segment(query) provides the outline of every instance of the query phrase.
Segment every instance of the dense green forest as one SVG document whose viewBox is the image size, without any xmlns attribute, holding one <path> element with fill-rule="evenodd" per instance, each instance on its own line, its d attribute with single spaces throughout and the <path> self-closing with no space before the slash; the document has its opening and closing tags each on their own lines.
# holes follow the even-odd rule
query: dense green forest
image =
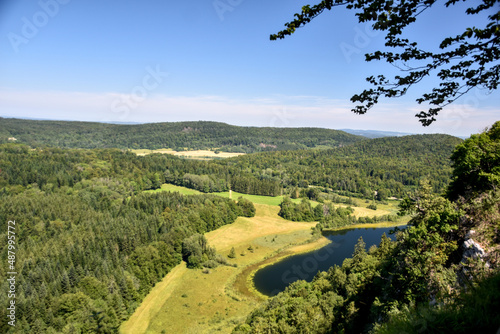
<svg viewBox="0 0 500 334">
<path fill-rule="evenodd" d="M 373 217 L 357 217 L 351 214 L 355 211 L 350 207 L 336 207 L 332 202 L 324 203 L 325 204 L 320 203 L 313 207 L 310 201 L 306 198 L 302 198 L 301 202 L 297 204 L 292 202 L 290 198 L 285 197 L 280 206 L 279 216 L 291 221 L 298 221 L 307 222 L 318 221 L 318 224 L 314 227 L 313 231 L 319 235 L 323 229 L 334 228 L 357 224 L 371 224 L 381 222 L 395 222 L 399 219 L 397 215 L 385 215 Z"/>
<path fill-rule="evenodd" d="M 237 202 L 212 195 L 184 196 L 177 193 L 143 193 L 138 190 L 154 187 L 156 181 L 155 172 L 168 158 L 161 156 L 140 159 L 132 154 L 115 150 L 96 151 L 51 149 L 31 150 L 24 146 L 11 144 L 2 146 L 0 150 L 1 181 L 0 204 L 1 237 L 7 239 L 7 222 L 15 220 L 16 259 L 16 306 L 19 317 L 15 328 L 7 325 L 6 308 L 2 306 L 0 331 L 7 333 L 115 333 L 121 321 L 126 320 L 152 287 L 183 259 L 192 267 L 212 267 L 229 262 L 204 242 L 202 234 L 234 221 L 237 216 L 252 216 L 255 211 L 251 202 L 243 200 Z M 9 291 L 4 269 L 0 275 L 2 291 Z M 4 243 L 1 250 L 2 258 L 7 259 L 8 243 Z M 8 295 L 2 293 L 0 303 L 6 305 Z"/>
<path fill-rule="evenodd" d="M 17 142 L 26 144 L 34 147 L 43 146 L 77 148 L 110 148 L 133 149 L 152 149 L 171 148 L 179 151 L 188 150 L 211 149 L 217 148 L 223 151 L 249 153 L 261 151 L 290 150 L 312 148 L 320 146 L 335 147 L 346 145 L 366 138 L 341 131 L 317 128 L 268 128 L 232 126 L 224 123 L 210 122 L 182 122 L 127 125 L 81 122 L 55 121 L 42 121 L 0 118 L 0 143 L 5 143 L 10 138 L 15 138 Z"/>
<path fill-rule="evenodd" d="M 30 186 L 36 186 L 43 190 L 47 188 L 60 188 L 66 186 L 72 187 L 78 182 L 91 179 L 113 177 L 127 182 L 127 190 L 131 194 L 136 194 L 142 190 L 157 189 L 165 182 L 188 187 L 204 192 L 216 192 L 227 191 L 229 187 L 238 192 L 272 196 L 279 195 L 281 188 L 278 181 L 258 178 L 250 173 L 205 161 L 184 160 L 171 155 L 155 154 L 141 157 L 129 152 L 116 149 L 97 149 L 93 150 L 52 148 L 32 149 L 27 146 L 19 144 L 5 144 L 0 146 L 0 191 L 6 193 L 16 193 Z"/>
<path fill-rule="evenodd" d="M 472 137 L 456 147 L 452 156 L 453 168 L 453 180 L 448 189 L 447 198 L 434 194 L 428 181 L 422 181 L 419 188 L 401 203 L 401 212 L 414 214 L 406 229 L 397 232 L 397 241 L 392 241 L 383 235 L 379 246 L 367 249 L 361 237 L 355 248 L 352 258 L 346 259 L 341 266 L 334 266 L 326 272 L 318 273 L 312 282 L 298 281 L 254 311 L 233 333 L 363 333 L 469 333 L 473 332 L 494 333 L 500 328 L 500 274 L 498 270 L 500 261 L 500 122 L 496 122 L 487 132 Z M 307 203 L 303 202 L 295 207 L 289 203 L 281 208 L 293 212 L 307 211 Z"/>
<path fill-rule="evenodd" d="M 40 188 L 70 186 L 84 179 L 99 177 L 119 177 L 130 181 L 130 188 L 133 193 L 143 190 L 159 188 L 165 182 L 198 190 L 206 193 L 233 190 L 241 193 L 272 196 L 283 194 L 294 194 L 311 190 L 308 186 L 318 186 L 338 194 L 383 200 L 390 196 L 400 197 L 415 189 L 420 179 L 429 178 L 435 192 L 442 191 L 449 181 L 452 170 L 449 158 L 454 146 L 462 141 L 458 138 L 444 135 L 417 136 L 383 138 L 360 142 L 345 147 L 328 150 L 304 150 L 258 153 L 229 159 L 214 161 L 185 160 L 169 155 L 156 154 L 140 157 L 129 152 L 116 149 L 98 149 L 90 150 L 53 148 L 33 149 L 21 144 L 4 144 L 0 149 L 2 154 L 0 180 L 0 191 L 16 191 L 16 186 L 24 187 L 36 183 Z"/>
<path fill-rule="evenodd" d="M 2 307 L 0 331 L 10 333 L 114 333 L 156 283 L 183 259 L 191 269 L 232 264 L 208 244 L 202 234 L 234 221 L 238 217 L 255 215 L 254 204 L 240 197 L 237 202 L 208 194 L 192 196 L 163 192 L 145 192 L 169 183 L 199 190 L 205 193 L 233 190 L 241 193 L 273 196 L 284 194 L 293 198 L 304 197 L 297 205 L 285 197 L 279 214 L 290 221 L 320 221 L 313 232 L 319 234 L 322 229 L 362 222 L 374 222 L 374 218 L 354 218 L 349 208 L 335 208 L 331 202 L 353 205 L 352 199 L 340 195 L 364 198 L 374 203 L 392 196 L 403 198 L 401 211 L 414 215 L 408 228 L 398 234 L 397 243 L 384 238 L 378 247 L 366 250 L 360 240 L 352 259 L 319 275 L 312 283 L 298 282 L 251 314 L 247 321 L 234 330 L 239 333 L 311 333 L 380 331 L 389 333 L 399 327 L 408 332 L 425 318 L 425 323 L 440 332 L 444 315 L 457 326 L 477 315 L 467 305 L 487 310 L 480 315 L 486 331 L 499 321 L 488 310 L 498 308 L 498 298 L 481 299 L 486 290 L 494 295 L 498 278 L 491 273 L 498 265 L 500 182 L 500 122 L 487 131 L 465 141 L 446 135 L 423 135 L 358 141 L 345 146 L 320 150 L 295 150 L 255 153 L 225 160 L 209 161 L 187 160 L 160 154 L 138 156 L 124 149 L 112 148 L 89 149 L 51 147 L 47 142 L 41 147 L 17 143 L 0 143 L 0 238 L 7 238 L 7 221 L 16 220 L 16 297 L 19 317 L 15 329 L 5 324 L 7 308 Z M 489 251 L 489 268 L 483 268 L 480 261 L 461 262 L 462 245 L 471 229 L 476 231 L 474 238 Z M 9 291 L 4 269 L 0 275 L 2 291 Z M 7 259 L 9 245 L 5 242 L 1 249 L 2 258 Z M 24 131 L 33 135 L 44 131 L 27 127 Z M 0 135 L 17 136 L 3 127 Z M 5 306 L 8 298 L 6 294 L 0 296 L 0 303 Z M 442 308 L 428 306 L 430 300 Z M 378 219 L 395 220 L 394 215 Z M 309 200 L 320 201 L 314 208 Z M 464 293 L 463 285 L 473 287 Z"/>
<path fill-rule="evenodd" d="M 463 140 L 447 135 L 412 135 L 414 136 L 380 138 L 356 143 L 345 147 L 327 150 L 304 150 L 260 153 L 233 158 L 217 162 L 218 164 L 233 167 L 243 171 L 250 171 L 258 178 L 279 181 L 283 187 L 288 189 L 287 193 L 292 194 L 296 187 L 305 188 L 311 185 L 323 187 L 344 195 L 352 195 L 371 199 L 376 191 L 385 197 L 390 196 L 403 197 L 405 193 L 415 189 L 422 178 L 428 178 L 436 192 L 440 191 L 448 184 L 452 170 L 449 158 L 455 146 Z"/>
</svg>

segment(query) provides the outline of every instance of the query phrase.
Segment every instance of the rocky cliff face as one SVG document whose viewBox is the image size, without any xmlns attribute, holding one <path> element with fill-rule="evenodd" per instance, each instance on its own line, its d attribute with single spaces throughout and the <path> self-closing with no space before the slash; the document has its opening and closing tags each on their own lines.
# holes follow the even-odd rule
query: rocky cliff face
<svg viewBox="0 0 500 334">
<path fill-rule="evenodd" d="M 462 247 L 463 247 L 463 251 L 462 262 L 466 262 L 468 258 L 477 259 L 481 259 L 481 260 L 485 259 L 485 258 L 487 254 L 481 245 L 472 238 L 476 232 L 472 230 L 467 233 L 465 240 Z"/>
</svg>

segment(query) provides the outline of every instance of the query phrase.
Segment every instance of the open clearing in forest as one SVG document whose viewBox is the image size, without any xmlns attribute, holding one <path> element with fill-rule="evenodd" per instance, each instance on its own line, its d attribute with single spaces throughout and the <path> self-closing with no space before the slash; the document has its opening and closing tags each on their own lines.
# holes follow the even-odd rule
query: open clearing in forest
<svg viewBox="0 0 500 334">
<path fill-rule="evenodd" d="M 222 152 L 217 151 L 218 153 L 214 150 L 204 150 L 182 151 L 177 151 L 170 149 L 160 149 L 156 150 L 142 149 L 131 149 L 130 151 L 134 153 L 139 156 L 143 156 L 154 153 L 169 154 L 185 158 L 194 159 L 206 159 L 227 158 L 239 156 L 246 153 Z"/>
<path fill-rule="evenodd" d="M 369 205 L 356 198 L 355 203 L 359 206 L 351 206 L 354 210 L 353 215 L 357 217 L 369 217 L 386 215 L 397 212 L 397 207 L 400 201 L 392 200 L 387 201 L 388 204 L 381 205 L 377 203 L 378 209 L 376 210 L 369 209 L 362 204 Z M 232 191 L 230 196 L 229 192 L 211 193 L 219 196 L 236 200 L 241 196 L 257 204 L 262 204 L 275 206 L 279 206 L 282 201 L 284 196 L 265 196 L 244 194 Z M 196 190 L 170 184 L 163 184 L 161 188 L 153 191 L 146 191 L 149 192 L 165 191 L 178 192 L 185 195 L 204 194 Z M 315 201 L 310 201 L 312 206 L 318 205 L 319 203 Z M 301 199 L 292 199 L 292 202 L 300 203 Z M 347 207 L 347 205 L 341 204 L 335 204 L 338 206 Z"/>
<path fill-rule="evenodd" d="M 216 230 L 205 234 L 210 245 L 216 248 L 218 253 L 227 256 L 232 246 L 236 250 L 236 258 L 229 261 L 238 267 L 220 266 L 206 274 L 200 269 L 187 269 L 184 262 L 177 266 L 154 287 L 128 321 L 120 327 L 120 332 L 126 334 L 157 333 L 230 333 L 236 324 L 244 321 L 248 314 L 264 301 L 253 293 L 247 281 L 249 275 L 266 262 L 274 262 L 282 257 L 316 249 L 328 243 L 328 239 L 323 237 L 313 242 L 307 242 L 311 240 L 311 228 L 317 223 L 291 222 L 277 216 L 283 196 L 273 197 L 241 194 L 232 192 L 232 200 L 242 196 L 254 202 L 256 209 L 256 216 L 251 218 L 240 217 L 232 224 L 223 226 Z M 356 216 L 371 216 L 388 214 L 396 210 L 397 202 L 390 202 L 384 209 L 375 211 L 364 207 L 354 207 Z M 166 184 L 156 191 L 176 191 L 186 195 L 202 193 L 196 190 Z M 229 197 L 229 192 L 215 194 L 224 197 Z"/>
<path fill-rule="evenodd" d="M 247 199 L 256 204 L 262 204 L 275 206 L 279 206 L 283 199 L 283 196 L 276 196 L 274 197 L 270 196 L 252 195 L 240 193 L 231 190 L 231 194 L 228 192 L 210 193 L 215 195 L 236 200 L 240 197 Z M 185 195 L 205 194 L 197 190 L 175 185 L 169 184 L 163 184 L 160 189 L 145 191 L 148 192 L 154 192 L 163 191 L 178 192 Z M 291 201 L 298 203 L 300 202 L 300 199 L 294 199 Z M 318 204 L 317 202 L 311 201 L 312 205 Z"/>
<path fill-rule="evenodd" d="M 255 217 L 249 218 L 239 217 L 236 222 L 205 234 L 209 244 L 217 249 L 218 253 L 228 256 L 231 246 L 235 248 L 237 257 L 229 261 L 238 264 L 237 268 L 224 266 L 211 270 L 211 274 L 204 274 L 201 269 L 193 270 L 185 269 L 185 263 L 176 267 L 159 283 L 155 286 L 129 320 L 121 326 L 120 331 L 124 333 L 161 333 L 163 329 L 167 333 L 230 333 L 235 324 L 244 319 L 262 301 L 255 297 L 242 294 L 234 286 L 237 275 L 250 265 L 261 261 L 275 254 L 280 250 L 294 244 L 303 244 L 311 238 L 311 229 L 316 223 L 299 223 L 286 221 L 278 216 L 279 207 L 260 204 L 255 204 L 257 211 Z M 300 251 L 305 251 L 318 246 L 318 242 L 300 246 Z M 253 246 L 253 251 L 248 250 L 249 246 Z M 321 241 L 326 244 L 326 238 Z"/>
<path fill-rule="evenodd" d="M 163 184 L 160 189 L 150 190 L 145 191 L 145 193 L 151 193 L 164 191 L 173 192 L 178 192 L 183 195 L 196 195 L 203 194 L 203 193 L 197 190 L 179 186 L 174 185 L 170 184 Z"/>
</svg>

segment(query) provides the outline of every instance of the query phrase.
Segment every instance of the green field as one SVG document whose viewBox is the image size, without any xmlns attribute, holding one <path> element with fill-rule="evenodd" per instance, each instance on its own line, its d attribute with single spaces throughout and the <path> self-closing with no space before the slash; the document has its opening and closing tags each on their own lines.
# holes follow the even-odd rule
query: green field
<svg viewBox="0 0 500 334">
<path fill-rule="evenodd" d="M 223 226 L 206 234 L 207 241 L 222 255 L 227 255 L 231 247 L 235 248 L 237 257 L 230 262 L 237 263 L 237 267 L 219 267 L 205 274 L 200 270 L 188 270 L 184 263 L 174 268 L 162 281 L 158 283 L 127 322 L 121 326 L 120 332 L 124 334 L 157 333 L 230 333 L 236 324 L 244 320 L 249 313 L 263 302 L 261 297 L 255 292 L 251 283 L 251 277 L 258 268 L 287 256 L 312 250 L 327 244 L 328 240 L 323 237 L 311 243 L 311 228 L 317 223 L 294 222 L 288 221 L 278 216 L 279 206 L 284 196 L 268 197 L 231 192 L 231 198 L 236 200 L 241 196 L 253 202 L 257 210 L 255 217 L 250 218 L 240 217 L 232 224 Z M 354 207 L 354 214 L 360 216 L 370 216 L 381 215 L 393 212 L 397 207 L 397 201 L 390 201 L 383 208 L 375 211 L 364 207 Z M 178 192 L 185 195 L 195 195 L 201 192 L 183 187 L 165 184 L 158 191 L 167 191 Z M 229 199 L 229 192 L 215 194 Z M 355 204 L 364 205 L 364 201 L 358 200 Z M 248 251 L 250 246 L 254 247 L 252 251 Z M 294 199 L 296 203 L 302 199 Z M 377 226 L 386 226 L 384 223 Z"/>
<path fill-rule="evenodd" d="M 148 190 L 144 192 L 147 193 L 151 193 L 164 191 L 173 192 L 178 192 L 183 195 L 198 195 L 203 194 L 203 193 L 197 190 L 175 185 L 169 184 L 163 184 L 160 189 L 152 190 Z"/>
<path fill-rule="evenodd" d="M 240 197 L 247 199 L 257 204 L 263 204 L 268 205 L 279 206 L 283 200 L 283 196 L 274 196 L 276 197 L 255 195 L 244 194 L 232 191 L 231 192 L 231 197 L 229 192 L 211 193 L 218 196 L 219 196 L 236 200 Z M 163 184 L 160 189 L 145 191 L 148 192 L 154 192 L 163 191 L 178 192 L 184 195 L 191 195 L 204 194 L 196 190 L 170 184 Z M 299 199 L 294 199 L 291 201 L 298 203 L 302 200 Z M 311 204 L 314 205 L 318 204 L 318 202 L 311 201 Z"/>
<path fill-rule="evenodd" d="M 311 229 L 316 223 L 290 222 L 278 216 L 279 207 L 255 203 L 257 211 L 254 218 L 239 217 L 236 222 L 205 234 L 210 245 L 216 248 L 220 254 L 227 255 L 233 246 L 238 256 L 230 261 L 238 267 L 223 266 L 210 270 L 209 274 L 203 273 L 201 269 L 187 269 L 184 263 L 176 267 L 160 282 L 155 286 L 132 316 L 120 327 L 120 332 L 126 334 L 155 333 L 203 333 L 230 333 L 235 324 L 241 321 L 263 301 L 248 290 L 247 283 L 247 275 L 240 275 L 247 268 L 277 254 L 305 252 L 328 242 L 323 238 L 314 243 L 306 243 L 311 237 Z M 253 251 L 247 250 L 251 244 Z"/>
<path fill-rule="evenodd" d="M 354 199 L 357 206 L 353 206 L 354 212 L 354 216 L 359 217 L 367 217 L 380 216 L 390 214 L 396 214 L 398 210 L 399 200 L 388 200 L 386 204 L 377 204 L 378 209 L 374 210 L 366 208 L 367 204 L 364 200 L 358 199 Z M 282 201 L 284 196 L 277 196 L 273 197 L 269 196 L 252 195 L 239 193 L 237 192 L 231 191 L 231 197 L 229 192 L 213 193 L 215 195 L 236 200 L 241 196 L 242 197 L 247 199 L 256 204 L 261 204 L 275 206 L 279 206 Z M 148 192 L 168 191 L 173 192 L 178 192 L 184 195 L 191 195 L 204 194 L 196 190 L 169 184 L 163 184 L 160 189 L 147 191 Z M 297 198 L 299 199 L 292 199 L 292 202 L 299 203 L 303 199 Z M 315 201 L 310 201 L 312 206 L 318 205 L 319 203 Z M 342 204 L 338 204 L 338 206 L 347 206 Z"/>
</svg>

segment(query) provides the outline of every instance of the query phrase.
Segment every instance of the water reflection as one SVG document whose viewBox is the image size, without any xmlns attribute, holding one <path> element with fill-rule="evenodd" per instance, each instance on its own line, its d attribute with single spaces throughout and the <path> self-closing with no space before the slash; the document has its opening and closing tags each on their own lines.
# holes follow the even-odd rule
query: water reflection
<svg viewBox="0 0 500 334">
<path fill-rule="evenodd" d="M 329 231 L 324 233 L 325 237 L 331 240 L 331 243 L 315 251 L 289 257 L 275 264 L 265 267 L 257 272 L 254 278 L 254 283 L 257 290 L 266 295 L 272 296 L 282 291 L 291 283 L 298 280 L 312 281 L 318 271 L 325 271 L 334 265 L 342 265 L 345 258 L 351 257 L 358 239 L 362 236 L 364 241 L 367 245 L 367 249 L 373 245 L 379 245 L 381 237 L 384 233 L 393 240 L 395 237 L 389 234 L 393 227 L 385 227 L 383 228 L 354 228 L 335 231 Z"/>
</svg>

